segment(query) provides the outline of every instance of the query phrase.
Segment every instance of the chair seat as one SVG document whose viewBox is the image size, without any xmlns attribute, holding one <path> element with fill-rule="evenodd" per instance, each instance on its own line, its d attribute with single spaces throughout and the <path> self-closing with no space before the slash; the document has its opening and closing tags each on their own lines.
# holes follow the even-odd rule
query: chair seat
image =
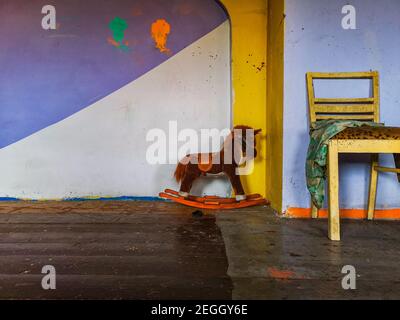
<svg viewBox="0 0 400 320">
<path fill-rule="evenodd" d="M 400 140 L 400 127 L 378 127 L 362 126 L 364 127 L 348 128 L 336 135 L 333 139 L 340 140 L 348 139 L 355 140 Z"/>
</svg>

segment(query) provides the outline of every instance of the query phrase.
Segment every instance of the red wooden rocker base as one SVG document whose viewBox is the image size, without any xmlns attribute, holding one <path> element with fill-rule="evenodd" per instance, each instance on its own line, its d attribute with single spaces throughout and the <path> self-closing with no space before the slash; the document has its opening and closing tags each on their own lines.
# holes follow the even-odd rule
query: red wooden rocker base
<svg viewBox="0 0 400 320">
<path fill-rule="evenodd" d="M 215 196 L 211 196 L 199 197 L 189 195 L 189 197 L 185 198 L 179 195 L 180 194 L 176 191 L 168 189 L 158 195 L 164 199 L 168 199 L 181 204 L 192 207 L 202 209 L 216 210 L 225 209 L 237 209 L 250 207 L 260 205 L 266 205 L 270 203 L 259 194 L 255 194 L 247 196 L 246 200 L 238 201 L 234 198 L 223 198 Z"/>
</svg>

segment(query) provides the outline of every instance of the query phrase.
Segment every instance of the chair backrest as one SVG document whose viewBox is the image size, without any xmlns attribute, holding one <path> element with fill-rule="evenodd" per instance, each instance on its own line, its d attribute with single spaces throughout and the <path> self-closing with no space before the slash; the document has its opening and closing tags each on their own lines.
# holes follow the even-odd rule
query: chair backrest
<svg viewBox="0 0 400 320">
<path fill-rule="evenodd" d="M 312 123 L 321 120 L 333 119 L 338 120 L 351 120 L 372 121 L 378 123 L 380 118 L 380 102 L 379 79 L 379 74 L 376 70 L 369 72 L 362 72 L 324 73 L 319 73 L 313 72 L 307 73 L 307 86 L 309 105 L 310 122 Z M 372 80 L 372 84 L 373 90 L 372 97 L 364 98 L 315 98 L 314 80 L 318 79 L 338 80 L 349 79 L 368 79 Z"/>
</svg>

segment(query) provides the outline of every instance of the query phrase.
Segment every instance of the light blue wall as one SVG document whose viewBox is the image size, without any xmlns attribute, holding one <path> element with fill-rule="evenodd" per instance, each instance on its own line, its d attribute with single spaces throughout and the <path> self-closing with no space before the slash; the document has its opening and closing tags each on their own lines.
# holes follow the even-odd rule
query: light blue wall
<svg viewBox="0 0 400 320">
<path fill-rule="evenodd" d="M 357 71 L 378 70 L 381 75 L 381 121 L 387 125 L 400 126 L 400 0 L 354 0 L 350 1 L 334 0 L 286 0 L 285 72 L 284 139 L 284 173 L 283 208 L 294 207 L 309 207 L 309 195 L 306 188 L 304 164 L 309 140 L 308 131 L 308 113 L 306 95 L 305 73 L 309 71 L 331 72 L 338 71 Z M 368 155 L 347 155 L 341 158 L 340 171 L 340 205 L 344 208 L 364 208 L 367 202 L 368 178 Z M 400 185 L 393 174 L 380 174 L 377 205 L 381 208 L 400 207 Z M 357 30 L 345 30 L 341 28 L 342 7 L 348 3 L 357 8 Z M 364 89 L 347 84 L 346 95 L 357 96 Z M 394 166 L 392 156 L 381 156 L 382 163 Z M 337 87 L 328 92 L 332 96 L 337 95 Z M 322 94 L 327 91 L 321 88 Z"/>
</svg>

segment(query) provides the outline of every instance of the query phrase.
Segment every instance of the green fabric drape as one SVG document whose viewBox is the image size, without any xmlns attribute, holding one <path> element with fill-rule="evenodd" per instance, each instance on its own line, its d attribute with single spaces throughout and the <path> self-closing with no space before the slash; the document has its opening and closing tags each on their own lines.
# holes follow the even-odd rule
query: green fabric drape
<svg viewBox="0 0 400 320">
<path fill-rule="evenodd" d="M 372 122 L 368 122 L 349 120 L 322 120 L 312 124 L 310 130 L 310 142 L 307 155 L 306 166 L 306 171 L 307 187 L 311 195 L 312 201 L 316 207 L 320 208 L 324 205 L 326 172 L 327 168 L 328 143 L 330 139 L 347 128 L 354 127 L 360 127 L 365 125 L 372 126 L 380 126 L 382 125 Z"/>
</svg>

